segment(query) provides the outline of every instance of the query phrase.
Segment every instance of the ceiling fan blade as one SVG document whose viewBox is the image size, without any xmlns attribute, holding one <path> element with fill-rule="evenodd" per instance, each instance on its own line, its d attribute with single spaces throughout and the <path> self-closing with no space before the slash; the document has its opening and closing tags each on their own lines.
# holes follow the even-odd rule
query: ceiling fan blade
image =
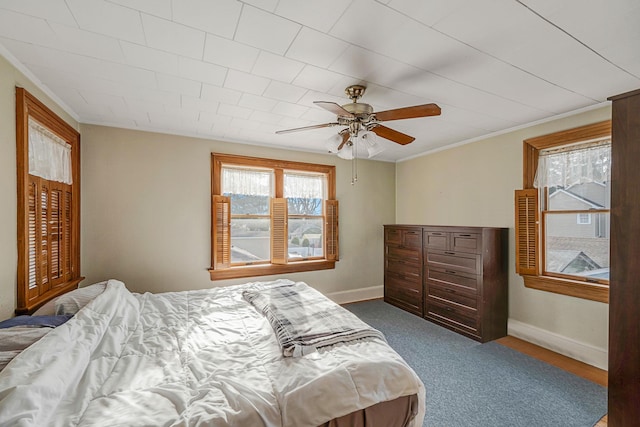
<svg viewBox="0 0 640 427">
<path fill-rule="evenodd" d="M 338 116 L 350 118 L 355 118 L 354 114 L 350 113 L 341 106 L 334 102 L 318 101 L 314 101 L 314 105 L 315 104 L 337 115 Z"/>
<path fill-rule="evenodd" d="M 386 121 L 433 116 L 441 115 L 441 110 L 438 105 L 431 103 L 432 104 L 427 104 L 415 106 L 377 112 L 375 114 L 376 119 L 380 121 Z"/>
<path fill-rule="evenodd" d="M 399 144 L 404 145 L 408 144 L 414 141 L 416 139 L 413 137 L 408 135 L 379 124 L 371 129 L 372 132 L 381 137 L 392 141 Z"/>
<path fill-rule="evenodd" d="M 326 123 L 324 124 L 314 125 L 297 128 L 288 129 L 284 130 L 280 130 L 275 132 L 277 134 L 283 134 L 301 131 L 315 129 L 334 126 L 338 125 L 338 123 Z"/>
</svg>

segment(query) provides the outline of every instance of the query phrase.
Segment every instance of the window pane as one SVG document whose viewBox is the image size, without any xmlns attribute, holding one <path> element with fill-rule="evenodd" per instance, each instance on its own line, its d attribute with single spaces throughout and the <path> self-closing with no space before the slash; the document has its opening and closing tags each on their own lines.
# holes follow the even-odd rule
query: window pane
<svg viewBox="0 0 640 427">
<path fill-rule="evenodd" d="M 231 222 L 231 263 L 241 263 L 261 261 L 266 261 L 270 260 L 270 222 L 269 218 L 257 218 L 243 219 L 233 218 Z"/>
<path fill-rule="evenodd" d="M 288 246 L 289 258 L 295 261 L 295 258 L 318 257 L 324 256 L 323 249 L 323 218 L 295 218 L 289 217 L 288 226 L 288 233 L 289 237 Z"/>
<path fill-rule="evenodd" d="M 545 216 L 545 249 L 546 271 L 601 279 L 609 279 L 609 213 L 587 213 L 590 217 L 590 223 L 581 223 L 576 220 L 576 214 L 547 214 Z"/>
<path fill-rule="evenodd" d="M 248 169 L 223 168 L 221 183 L 222 194 L 231 198 L 231 215 L 238 215 L 248 214 L 257 215 L 269 215 L 269 202 L 272 195 L 273 172 L 267 171 Z"/>
<path fill-rule="evenodd" d="M 304 174 L 284 173 L 284 196 L 288 201 L 288 211 L 289 215 L 322 215 L 322 204 L 324 197 L 324 189 L 326 180 L 324 175 L 310 175 Z"/>
</svg>

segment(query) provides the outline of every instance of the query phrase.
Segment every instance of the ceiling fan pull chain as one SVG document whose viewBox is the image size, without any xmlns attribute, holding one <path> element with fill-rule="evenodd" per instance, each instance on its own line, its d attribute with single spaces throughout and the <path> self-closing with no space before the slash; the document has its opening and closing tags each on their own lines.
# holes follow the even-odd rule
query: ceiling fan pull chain
<svg viewBox="0 0 640 427">
<path fill-rule="evenodd" d="M 351 138 L 356 140 L 354 142 L 352 139 L 352 156 L 353 154 L 352 161 L 352 185 L 353 185 L 357 182 L 358 178 L 357 169 L 357 157 L 358 159 L 357 150 L 357 138 Z"/>
</svg>

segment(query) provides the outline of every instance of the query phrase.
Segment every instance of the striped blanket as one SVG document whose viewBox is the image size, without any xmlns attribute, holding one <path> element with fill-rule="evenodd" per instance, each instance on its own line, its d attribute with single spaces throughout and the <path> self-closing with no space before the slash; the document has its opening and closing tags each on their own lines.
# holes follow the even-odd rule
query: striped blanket
<svg viewBox="0 0 640 427">
<path fill-rule="evenodd" d="M 382 333 L 372 328 L 353 314 L 327 298 L 319 292 L 303 283 L 299 282 L 260 289 L 246 290 L 242 293 L 243 297 L 268 319 L 275 332 L 284 356 L 293 357 L 299 357 L 314 352 L 320 348 L 363 338 L 378 338 L 386 342 Z"/>
</svg>

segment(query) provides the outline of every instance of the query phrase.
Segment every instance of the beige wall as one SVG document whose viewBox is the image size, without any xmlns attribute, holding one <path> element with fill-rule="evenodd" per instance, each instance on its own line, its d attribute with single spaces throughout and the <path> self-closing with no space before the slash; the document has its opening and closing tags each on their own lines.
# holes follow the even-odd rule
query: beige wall
<svg viewBox="0 0 640 427">
<path fill-rule="evenodd" d="M 608 333 L 608 305 L 601 303 L 525 288 L 522 279 L 515 272 L 514 209 L 514 190 L 522 187 L 522 141 L 527 138 L 609 119 L 611 114 L 610 108 L 603 108 L 542 124 L 398 163 L 396 182 L 397 187 L 396 214 L 397 223 L 485 226 L 509 227 L 509 318 L 600 349 L 607 349 Z"/>
<path fill-rule="evenodd" d="M 291 280 L 303 280 L 326 293 L 383 285 L 383 224 L 395 222 L 395 163 L 359 161 L 359 180 L 355 186 L 350 185 L 351 163 L 334 156 L 315 154 L 161 134 L 87 125 L 82 125 L 82 272 L 87 278 L 84 284 L 111 278 L 122 279 L 130 290 L 156 292 L 203 288 L 255 280 L 270 280 L 279 276 L 210 282 L 207 270 L 210 264 L 210 152 L 216 152 L 329 164 L 335 164 L 337 172 L 337 195 L 340 205 L 340 259 L 335 270 L 290 274 Z"/>
<path fill-rule="evenodd" d="M 19 71 L 0 55 L 0 201 L 0 320 L 12 316 L 16 306 L 17 266 L 17 202 L 15 116 L 15 86 L 24 87 L 74 128 L 78 128 L 78 123 L 41 91 Z"/>
</svg>

